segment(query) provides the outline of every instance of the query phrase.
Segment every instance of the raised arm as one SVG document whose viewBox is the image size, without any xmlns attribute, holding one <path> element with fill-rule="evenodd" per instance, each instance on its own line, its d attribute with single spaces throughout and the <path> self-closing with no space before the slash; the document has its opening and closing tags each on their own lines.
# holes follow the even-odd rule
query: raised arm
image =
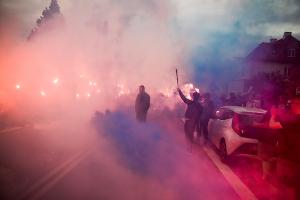
<svg viewBox="0 0 300 200">
<path fill-rule="evenodd" d="M 184 103 L 189 104 L 193 102 L 185 97 L 185 96 L 180 89 L 179 87 L 177 90 L 180 96 Z"/>
</svg>

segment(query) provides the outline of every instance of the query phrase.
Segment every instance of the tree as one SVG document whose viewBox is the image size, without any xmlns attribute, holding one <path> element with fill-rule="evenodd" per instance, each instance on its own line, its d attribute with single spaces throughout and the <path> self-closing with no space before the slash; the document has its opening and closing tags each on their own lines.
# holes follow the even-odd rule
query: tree
<svg viewBox="0 0 300 200">
<path fill-rule="evenodd" d="M 57 0 L 51 0 L 50 6 L 45 8 L 42 13 L 42 14 L 36 21 L 36 27 L 33 28 L 30 33 L 27 39 L 30 40 L 37 35 L 37 33 L 47 25 L 49 21 L 53 20 L 54 17 L 58 16 L 62 16 L 60 10 L 59 4 L 58 4 Z"/>
</svg>

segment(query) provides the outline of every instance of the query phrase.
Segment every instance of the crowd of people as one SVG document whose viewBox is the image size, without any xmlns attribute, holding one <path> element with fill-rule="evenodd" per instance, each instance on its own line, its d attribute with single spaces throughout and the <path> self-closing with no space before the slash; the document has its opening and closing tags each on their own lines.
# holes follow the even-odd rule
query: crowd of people
<svg viewBox="0 0 300 200">
<path fill-rule="evenodd" d="M 200 140 L 201 135 L 202 133 L 205 140 L 205 144 L 207 142 L 208 138 L 208 124 L 209 120 L 214 114 L 215 109 L 213 101 L 210 99 L 210 95 L 209 93 L 205 93 L 201 96 L 197 91 L 193 92 L 192 96 L 192 100 L 188 99 L 182 92 L 178 87 L 178 92 L 181 98 L 186 105 L 187 103 L 187 108 L 185 113 L 185 117 L 184 130 L 186 137 L 190 145 L 191 150 L 193 145 L 196 142 L 194 138 L 194 134 L 195 130 L 197 132 L 197 136 L 196 140 Z"/>
<path fill-rule="evenodd" d="M 188 150 L 192 151 L 194 144 L 199 143 L 202 135 L 204 145 L 208 140 L 208 125 L 210 118 L 215 117 L 216 108 L 220 106 L 240 106 L 265 109 L 266 113 L 262 121 L 252 125 L 263 135 L 259 138 L 258 151 L 258 155 L 262 162 L 263 174 L 263 178 L 268 179 L 276 174 L 278 170 L 274 173 L 271 169 L 275 159 L 283 159 L 293 164 L 291 164 L 288 170 L 293 174 L 291 180 L 296 189 L 300 198 L 300 184 L 300 119 L 300 97 L 294 89 L 294 93 L 289 93 L 288 88 L 282 87 L 283 80 L 277 76 L 267 76 L 263 77 L 254 77 L 252 84 L 246 92 L 238 94 L 234 93 L 229 93 L 228 97 L 223 96 L 219 98 L 218 104 L 209 92 L 201 94 L 195 91 L 191 95 L 191 99 L 186 97 L 179 87 L 177 89 L 179 96 L 186 105 L 186 109 L 184 117 L 185 120 L 183 129 L 185 134 L 188 146 Z M 136 117 L 137 121 L 144 123 L 147 119 L 147 114 L 150 107 L 150 96 L 145 90 L 145 88 L 142 84 L 139 88 L 139 92 L 136 98 L 135 105 Z M 196 137 L 193 136 L 196 131 Z M 276 163 L 276 166 L 280 164 Z"/>
<path fill-rule="evenodd" d="M 258 150 L 257 154 L 261 161 L 262 165 L 262 178 L 269 181 L 274 181 L 288 185 L 294 188 L 296 199 L 300 198 L 300 96 L 297 92 L 295 87 L 288 87 L 282 78 L 270 75 L 264 78 L 256 79 L 256 83 L 249 87 L 248 91 L 242 94 L 230 93 L 227 98 L 223 97 L 220 98 L 221 106 L 240 106 L 264 109 L 267 111 L 262 121 L 253 125 L 257 131 L 261 135 L 258 140 Z M 193 93 L 193 100 L 188 100 L 182 93 L 180 89 L 178 89 L 181 99 L 187 104 L 187 108 L 185 116 L 186 119 L 184 129 L 187 138 L 192 145 L 194 142 L 193 133 L 196 129 L 198 137 L 203 134 L 206 142 L 208 131 L 207 129 L 209 118 L 214 115 L 215 104 L 211 101 L 209 93 L 203 94 L 201 98 L 198 94 Z M 200 103 L 197 102 L 200 98 Z"/>
<path fill-rule="evenodd" d="M 248 91 L 242 93 L 236 92 L 230 92 L 227 98 L 226 95 L 223 95 L 218 99 L 220 106 L 228 105 L 259 108 L 268 109 L 270 103 L 286 103 L 297 94 L 296 90 L 297 86 L 300 86 L 300 82 L 296 79 L 287 78 L 287 77 L 279 73 L 259 73 L 246 82 L 245 81 L 245 86 L 248 87 Z"/>
<path fill-rule="evenodd" d="M 210 97 L 210 93 L 205 93 L 201 96 L 197 91 L 192 94 L 192 99 L 188 99 L 183 93 L 179 87 L 178 92 L 181 98 L 186 105 L 187 103 L 187 108 L 185 113 L 185 117 L 184 130 L 188 143 L 192 149 L 192 145 L 197 141 L 195 140 L 200 140 L 201 135 L 202 133 L 206 142 L 208 138 L 208 124 L 209 120 L 214 114 L 215 109 L 214 104 Z M 147 118 L 147 114 L 150 106 L 150 97 L 148 93 L 146 93 L 145 88 L 142 84 L 139 88 L 139 92 L 136 98 L 135 103 L 135 107 L 136 119 L 141 122 L 145 122 Z M 198 138 L 194 139 L 194 134 L 195 130 L 197 133 L 197 137 Z"/>
<path fill-rule="evenodd" d="M 267 111 L 262 121 L 252 125 L 256 127 L 258 132 L 262 135 L 259 139 L 258 150 L 258 155 L 262 162 L 263 175 L 263 179 L 271 179 L 275 176 L 278 178 L 283 178 L 295 187 L 297 192 L 296 196 L 300 198 L 300 112 L 300 96 L 297 92 L 294 82 L 290 82 L 278 74 L 260 74 L 253 78 L 247 92 L 242 93 L 229 93 L 228 97 L 224 96 L 219 98 L 220 106 L 239 106 L 264 109 Z M 186 120 L 184 129 L 187 137 L 191 144 L 194 142 L 193 137 L 193 133 L 196 129 L 199 138 L 202 133 L 207 140 L 207 127 L 209 119 L 214 113 L 215 104 L 211 101 L 209 93 L 204 94 L 200 97 L 200 95 L 196 93 L 193 94 L 193 100 L 188 100 L 182 93 L 180 89 L 178 89 L 179 94 L 183 102 L 187 104 L 187 109 L 185 115 Z M 285 165 L 284 169 L 291 175 L 287 178 L 281 169 L 274 170 L 275 166 L 281 167 L 279 160 L 284 160 Z"/>
</svg>

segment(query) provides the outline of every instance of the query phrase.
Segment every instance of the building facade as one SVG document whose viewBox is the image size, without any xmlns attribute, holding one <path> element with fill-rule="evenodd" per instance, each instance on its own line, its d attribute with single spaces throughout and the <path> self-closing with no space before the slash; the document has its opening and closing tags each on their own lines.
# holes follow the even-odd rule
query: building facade
<svg viewBox="0 0 300 200">
<path fill-rule="evenodd" d="M 285 32 L 282 38 L 278 40 L 276 39 L 272 39 L 268 42 L 263 42 L 251 52 L 245 59 L 245 67 L 243 72 L 244 76 L 248 76 L 250 78 L 258 74 L 263 73 L 274 73 L 285 77 L 289 79 L 298 79 L 297 74 L 300 73 L 300 41 L 293 36 L 291 32 Z"/>
</svg>

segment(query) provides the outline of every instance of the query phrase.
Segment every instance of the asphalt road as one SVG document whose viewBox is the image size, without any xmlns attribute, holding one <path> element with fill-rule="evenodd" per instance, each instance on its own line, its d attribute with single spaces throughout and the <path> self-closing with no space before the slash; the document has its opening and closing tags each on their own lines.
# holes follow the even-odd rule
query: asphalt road
<svg viewBox="0 0 300 200">
<path fill-rule="evenodd" d="M 129 120 L 122 120 L 121 126 L 107 126 L 105 130 L 95 130 L 87 125 L 70 129 L 55 124 L 29 127 L 11 131 L 0 134 L 0 167 L 1 199 L 103 199 L 215 199 L 263 199 L 269 196 L 269 191 L 261 192 L 257 191 L 247 176 L 243 174 L 252 168 L 247 168 L 237 163 L 242 161 L 237 161 L 228 166 L 219 162 L 216 154 L 210 146 L 195 145 L 191 152 L 187 147 L 180 126 L 174 126 L 175 121 L 164 123 L 153 121 L 146 124 L 137 124 Z M 261 172 L 250 171 L 255 173 L 255 178 Z"/>
</svg>

